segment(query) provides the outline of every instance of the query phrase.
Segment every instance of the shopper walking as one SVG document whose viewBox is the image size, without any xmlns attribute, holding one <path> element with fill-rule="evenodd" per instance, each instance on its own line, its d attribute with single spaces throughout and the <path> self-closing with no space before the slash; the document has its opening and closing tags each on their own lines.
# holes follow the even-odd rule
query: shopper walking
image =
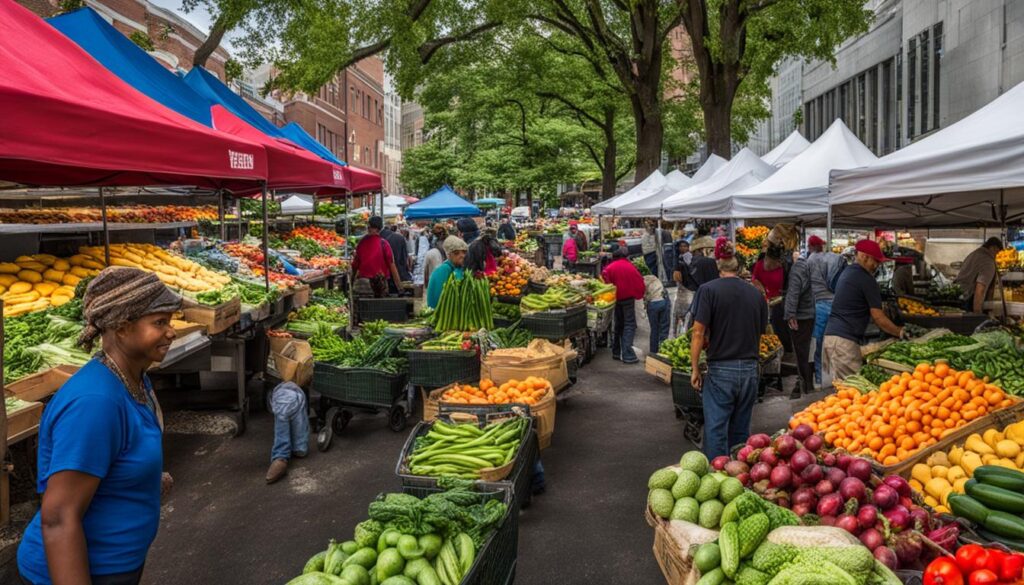
<svg viewBox="0 0 1024 585">
<path fill-rule="evenodd" d="M 466 269 L 474 273 L 482 273 L 488 276 L 497 273 L 497 259 L 504 255 L 504 250 L 497 240 L 496 235 L 493 229 L 487 228 L 482 235 L 469 244 L 465 262 Z"/>
<path fill-rule="evenodd" d="M 465 242 L 456 236 L 449 236 L 444 242 L 444 251 L 447 258 L 440 266 L 431 273 L 426 295 L 426 303 L 428 308 L 436 308 L 440 300 L 444 285 L 453 274 L 460 281 L 464 276 L 464 266 L 468 248 Z"/>
<path fill-rule="evenodd" d="M 503 217 L 497 232 L 498 240 L 513 241 L 516 239 L 516 229 L 511 225 L 509 217 Z"/>
<path fill-rule="evenodd" d="M 684 324 L 692 302 L 694 292 L 696 288 L 691 272 L 691 262 L 693 255 L 690 251 L 690 244 L 685 240 L 679 240 L 677 244 L 676 266 L 673 272 L 673 280 L 677 283 L 676 296 L 672 311 L 672 330 L 671 334 L 677 336 L 681 334 L 684 329 Z"/>
<path fill-rule="evenodd" d="M 309 424 L 307 398 L 302 388 L 292 382 L 283 382 L 273 389 L 270 398 L 269 409 L 274 416 L 274 442 L 271 454 L 271 463 L 265 479 L 267 484 L 275 483 L 286 475 L 289 461 L 292 457 L 303 458 L 307 455 L 309 442 Z"/>
<path fill-rule="evenodd" d="M 461 238 L 467 245 L 471 244 L 480 234 L 479 226 L 477 225 L 476 221 L 470 218 L 462 218 L 457 221 L 456 226 Z"/>
<path fill-rule="evenodd" d="M 613 260 L 602 272 L 602 277 L 605 282 L 616 286 L 616 302 L 613 315 L 614 325 L 612 344 L 612 358 L 631 365 L 639 361 L 633 349 L 633 344 L 636 328 L 635 302 L 644 297 L 645 291 L 644 280 L 639 271 L 628 259 L 625 247 L 620 246 L 613 253 Z"/>
<path fill-rule="evenodd" d="M 386 296 L 388 289 L 388 279 L 391 279 L 396 288 L 400 285 L 401 280 L 390 244 L 380 235 L 383 228 L 383 220 L 379 215 L 369 218 L 367 233 L 359 242 L 356 248 L 352 264 L 352 271 L 354 280 L 353 291 L 354 296 L 371 296 L 378 298 Z"/>
<path fill-rule="evenodd" d="M 660 344 L 668 338 L 670 326 L 671 311 L 667 293 L 662 282 L 657 276 L 647 275 L 643 277 L 645 286 L 644 301 L 650 329 L 649 350 L 650 355 L 658 353 Z"/>
<path fill-rule="evenodd" d="M 798 399 L 803 394 L 810 393 L 813 388 L 813 366 L 810 360 L 810 348 L 815 322 L 815 309 L 807 258 L 799 257 L 789 272 L 789 281 L 784 303 L 784 318 L 790 333 L 797 362 L 798 379 L 791 393 L 791 399 Z"/>
<path fill-rule="evenodd" d="M 389 283 L 389 291 L 393 294 L 397 294 L 401 292 L 401 282 L 410 282 L 412 279 L 411 270 L 411 257 L 408 252 L 408 243 L 405 237 L 400 234 L 394 226 L 381 232 L 382 238 L 386 240 L 392 252 L 392 258 L 398 272 L 399 278 L 399 283 Z"/>
<path fill-rule="evenodd" d="M 643 259 L 650 273 L 656 276 L 659 274 L 657 252 L 659 244 L 654 223 L 647 222 L 645 230 L 641 237 L 641 250 L 643 255 Z"/>
<path fill-rule="evenodd" d="M 764 297 L 757 289 L 738 278 L 739 266 L 732 245 L 728 243 L 719 253 L 718 267 L 721 277 L 701 286 L 696 293 L 694 323 L 691 335 L 691 384 L 703 394 L 704 428 L 704 452 L 710 458 L 728 454 L 730 446 L 742 443 L 749 437 L 752 413 L 758 390 L 758 360 L 760 337 L 767 329 L 768 311 Z M 708 373 L 703 376 L 700 369 L 700 354 L 706 348 Z"/>
<path fill-rule="evenodd" d="M 788 285 L 788 276 L 787 265 L 783 257 L 785 250 L 781 245 L 766 242 L 765 251 L 755 263 L 752 270 L 752 284 L 763 293 L 769 304 L 769 318 L 774 332 L 779 338 L 786 351 L 792 351 L 792 345 L 787 324 L 784 315 L 784 308 L 782 297 Z"/>
<path fill-rule="evenodd" d="M 447 228 L 439 223 L 432 228 L 431 246 L 424 257 L 423 280 L 424 291 L 428 288 L 430 276 L 437 267 L 446 260 L 447 257 L 444 251 L 444 243 L 448 235 Z"/>
<path fill-rule="evenodd" d="M 823 367 L 833 378 L 838 380 L 857 373 L 863 364 L 860 348 L 868 325 L 872 320 L 883 331 L 895 337 L 904 338 L 904 329 L 895 325 L 883 312 L 880 288 L 874 276 L 879 265 L 888 260 L 883 254 L 877 242 L 862 239 L 855 244 L 856 262 L 842 270 L 835 288 L 836 292 L 825 333 L 823 349 Z"/>
<path fill-rule="evenodd" d="M 812 336 L 815 341 L 814 358 L 814 382 L 816 390 L 822 388 L 822 359 L 824 335 L 831 311 L 834 294 L 832 289 L 836 276 L 846 265 L 846 261 L 841 255 L 825 250 L 825 242 L 820 237 L 813 235 L 808 238 L 807 245 L 808 249 L 807 268 L 811 284 L 812 295 L 815 303 L 815 322 Z"/>
<path fill-rule="evenodd" d="M 52 583 L 139 584 L 148 550 L 159 528 L 161 492 L 170 486 L 170 477 L 162 473 L 162 415 L 146 373 L 151 364 L 162 361 L 176 335 L 171 323 L 173 313 L 180 309 L 181 297 L 167 288 L 155 274 L 134 268 L 116 267 L 104 269 L 88 286 L 82 303 L 86 325 L 77 342 L 88 351 L 99 338 L 102 351 L 76 373 L 52 397 L 42 415 L 38 437 L 38 490 L 42 495 L 41 507 L 26 529 L 18 550 L 18 569 L 23 580 L 32 585 L 48 585 Z"/>
</svg>

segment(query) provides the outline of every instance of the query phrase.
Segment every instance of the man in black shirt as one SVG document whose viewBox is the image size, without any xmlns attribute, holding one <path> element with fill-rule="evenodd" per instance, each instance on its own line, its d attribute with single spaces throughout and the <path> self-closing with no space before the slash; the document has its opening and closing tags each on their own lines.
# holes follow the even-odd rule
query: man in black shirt
<svg viewBox="0 0 1024 585">
<path fill-rule="evenodd" d="M 497 236 L 499 240 L 516 240 L 516 232 L 513 226 L 512 226 L 508 217 L 501 218 L 501 223 L 497 232 Z"/>
<path fill-rule="evenodd" d="M 397 267 L 400 279 L 404 282 L 412 282 L 412 275 L 410 269 L 411 258 L 408 253 L 408 247 L 407 240 L 393 227 L 381 231 L 381 236 L 386 240 L 391 248 L 393 254 L 395 266 Z M 393 283 L 389 286 L 392 294 L 401 293 Z"/>
<path fill-rule="evenodd" d="M 888 260 L 882 253 L 878 243 L 870 240 L 862 240 L 855 243 L 856 262 L 842 270 L 835 287 L 835 295 L 824 335 L 823 348 L 823 367 L 834 379 L 838 380 L 857 373 L 863 364 L 860 348 L 868 325 L 873 320 L 884 332 L 901 339 L 904 335 L 903 328 L 896 326 L 883 312 L 880 289 L 874 274 L 881 263 Z"/>
<path fill-rule="evenodd" d="M 722 256 L 716 264 L 721 277 L 703 285 L 698 289 L 694 302 L 694 322 L 691 338 L 691 384 L 703 394 L 704 430 L 703 452 L 710 458 L 728 454 L 730 446 L 745 442 L 749 436 L 752 413 L 758 390 L 758 359 L 760 339 L 768 324 L 768 308 L 764 297 L 756 288 L 738 278 L 739 264 L 731 243 L 723 246 Z M 702 376 L 699 367 L 701 351 L 706 348 L 708 368 L 706 376 Z"/>
</svg>

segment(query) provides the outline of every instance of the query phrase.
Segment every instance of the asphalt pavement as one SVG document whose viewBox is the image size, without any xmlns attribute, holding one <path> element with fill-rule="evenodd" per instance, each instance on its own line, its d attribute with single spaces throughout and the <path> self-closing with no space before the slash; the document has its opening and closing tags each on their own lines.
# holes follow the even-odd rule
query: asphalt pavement
<svg viewBox="0 0 1024 585">
<path fill-rule="evenodd" d="M 248 431 L 241 437 L 169 434 L 165 438 L 165 465 L 175 479 L 174 490 L 164 504 L 160 532 L 149 554 L 143 584 L 150 585 L 172 583 L 217 583 L 282 584 L 300 572 L 308 557 L 326 547 L 329 538 L 349 539 L 353 527 L 365 517 L 367 504 L 379 493 L 401 489 L 393 471 L 408 432 L 395 433 L 388 429 L 384 415 L 358 414 L 326 454 L 312 450 L 306 459 L 294 461 L 286 478 L 273 486 L 263 483 L 272 443 L 272 419 L 264 412 L 251 417 Z M 542 453 L 548 487 L 520 517 L 517 584 L 663 583 L 663 578 L 651 551 L 654 535 L 643 519 L 647 478 L 655 468 L 672 463 L 693 446 L 683 436 L 682 424 L 674 417 L 669 388 L 645 373 L 642 364 L 628 366 L 612 360 L 607 348 L 579 372 L 578 382 L 558 405 L 553 445 Z M 784 425 L 795 404 L 778 393 L 757 406 L 754 431 L 772 431 Z M 638 345 L 646 346 L 645 337 L 638 337 Z"/>
</svg>

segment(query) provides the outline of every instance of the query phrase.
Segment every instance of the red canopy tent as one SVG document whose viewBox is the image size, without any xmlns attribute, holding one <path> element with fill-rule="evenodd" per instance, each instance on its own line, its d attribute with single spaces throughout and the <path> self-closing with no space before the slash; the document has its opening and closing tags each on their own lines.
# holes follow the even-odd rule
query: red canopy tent
<svg viewBox="0 0 1024 585">
<path fill-rule="evenodd" d="M 267 154 L 262 146 L 206 127 L 167 108 L 131 88 L 50 25 L 11 0 L 0 0 L 0 112 L 0 179 L 21 184 L 48 186 L 119 185 L 192 185 L 217 189 L 246 189 L 267 178 Z"/>
<path fill-rule="evenodd" d="M 354 193 L 376 191 L 380 191 L 382 187 L 381 176 L 376 173 L 349 165 L 344 167 L 349 176 L 350 189 Z"/>
</svg>

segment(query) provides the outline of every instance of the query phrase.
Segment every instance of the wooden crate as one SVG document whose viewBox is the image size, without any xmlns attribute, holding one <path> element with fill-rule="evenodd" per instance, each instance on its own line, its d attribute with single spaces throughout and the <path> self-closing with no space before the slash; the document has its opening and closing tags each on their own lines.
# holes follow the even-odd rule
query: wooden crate
<svg viewBox="0 0 1024 585">
<path fill-rule="evenodd" d="M 184 320 L 206 326 L 208 333 L 212 335 L 225 331 L 240 320 L 241 312 L 241 300 L 237 296 L 233 299 L 215 306 L 204 306 L 187 299 L 183 302 L 183 310 Z"/>
<path fill-rule="evenodd" d="M 23 402 L 17 409 L 7 412 L 7 444 L 10 445 L 24 439 L 37 434 L 44 406 L 41 402 Z"/>
<path fill-rule="evenodd" d="M 78 371 L 79 367 L 68 365 L 61 365 L 8 384 L 5 388 L 6 392 L 28 402 L 38 402 L 46 399 L 58 390 L 72 375 Z"/>
</svg>

